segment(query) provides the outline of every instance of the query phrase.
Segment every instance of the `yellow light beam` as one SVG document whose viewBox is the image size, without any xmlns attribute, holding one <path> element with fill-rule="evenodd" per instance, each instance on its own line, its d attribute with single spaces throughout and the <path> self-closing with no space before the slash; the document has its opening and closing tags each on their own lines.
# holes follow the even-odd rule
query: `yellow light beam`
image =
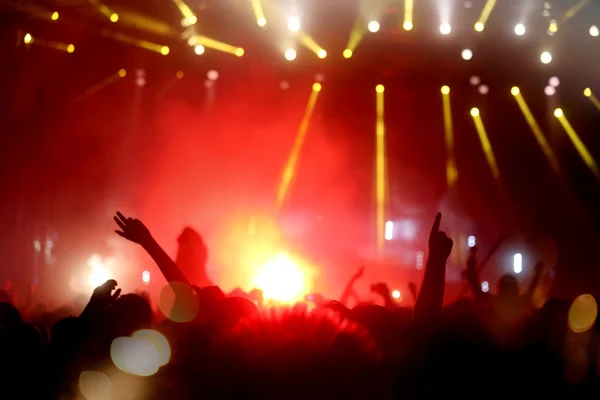
<svg viewBox="0 0 600 400">
<path fill-rule="evenodd" d="M 596 108 L 600 111 L 600 102 L 598 99 L 591 90 L 590 88 L 586 88 L 584 91 L 584 96 L 588 98 Z"/>
<path fill-rule="evenodd" d="M 320 58 L 324 58 L 327 56 L 327 52 L 319 45 L 307 34 L 301 31 L 298 31 L 297 34 L 300 40 L 303 45 L 314 53 Z"/>
<path fill-rule="evenodd" d="M 473 118 L 475 125 L 481 144 L 483 150 L 486 158 L 491 170 L 493 176 L 496 180 L 500 181 L 500 173 L 496 161 L 485 127 L 481 118 L 479 110 L 476 107 L 471 110 L 471 115 Z"/>
<path fill-rule="evenodd" d="M 487 22 L 488 19 L 491 14 L 496 3 L 496 0 L 487 0 L 487 1 L 475 25 L 475 30 L 479 32 L 483 31 Z"/>
<path fill-rule="evenodd" d="M 188 5 L 184 1 L 180 0 L 173 0 L 173 2 L 177 7 L 180 11 L 183 17 L 182 26 L 188 27 L 197 24 L 197 18 Z"/>
<path fill-rule="evenodd" d="M 441 90 L 442 94 L 444 118 L 444 125 L 446 149 L 447 153 L 446 174 L 448 188 L 451 189 L 458 179 L 458 174 L 455 160 L 454 147 L 454 136 L 452 120 L 450 94 L 450 88 L 447 86 L 443 86 Z"/>
<path fill-rule="evenodd" d="M 103 30 L 99 33 L 106 37 L 110 37 L 118 41 L 129 44 L 133 45 L 158 53 L 165 55 L 168 55 L 170 51 L 169 47 L 164 45 L 158 44 L 128 36 L 121 33 L 115 33 L 108 30 Z"/>
<path fill-rule="evenodd" d="M 62 51 L 69 53 L 73 53 L 75 50 L 75 46 L 72 44 L 65 43 L 41 39 L 36 36 L 35 40 L 31 34 L 28 33 L 24 35 L 23 40 L 25 44 L 33 44 L 42 46 Z"/>
<path fill-rule="evenodd" d="M 365 33 L 364 25 L 360 16 L 357 16 L 351 32 L 346 46 L 342 54 L 343 54 L 344 58 L 351 58 L 356 48 L 360 43 Z"/>
<path fill-rule="evenodd" d="M 94 85 L 73 99 L 73 102 L 76 103 L 80 102 L 85 99 L 97 93 L 108 86 L 114 83 L 119 81 L 126 76 L 126 69 L 121 69 L 100 82 Z"/>
<path fill-rule="evenodd" d="M 238 56 L 239 57 L 244 56 L 244 49 L 240 47 L 233 46 L 205 36 L 199 35 L 196 38 L 196 43 L 201 45 L 205 47 L 220 51 Z"/>
<path fill-rule="evenodd" d="M 525 118 L 537 142 L 552 168 L 556 173 L 560 174 L 560 167 L 557 159 L 545 136 L 521 93 L 519 88 L 515 86 L 511 89 L 511 93 L 515 99 Z"/>
<path fill-rule="evenodd" d="M 118 20 L 123 24 L 143 31 L 162 36 L 173 38 L 179 37 L 180 32 L 163 21 L 130 11 L 119 9 Z"/>
<path fill-rule="evenodd" d="M 251 3 L 256 20 L 257 25 L 261 27 L 263 27 L 267 25 L 267 20 L 263 11 L 260 0 L 251 0 Z"/>
<path fill-rule="evenodd" d="M 575 4 L 570 8 L 567 11 L 563 17 L 562 16 L 561 24 L 563 24 L 568 20 L 573 17 L 590 3 L 590 0 L 581 0 Z"/>
<path fill-rule="evenodd" d="M 404 0 L 404 17 L 403 28 L 408 31 L 413 29 L 413 18 L 414 4 L 414 0 Z"/>
<path fill-rule="evenodd" d="M 284 202 L 294 175 L 300 151 L 302 147 L 313 111 L 316 105 L 319 94 L 321 90 L 321 83 L 314 83 L 312 89 L 306 109 L 300 125 L 288 160 L 283 172 L 282 177 L 277 196 L 277 209 L 281 208 Z"/>
<path fill-rule="evenodd" d="M 88 0 L 88 2 L 96 7 L 100 13 L 101 13 L 112 22 L 115 23 L 117 22 L 119 18 L 118 14 L 114 13 L 111 9 L 104 4 L 98 0 Z"/>
<path fill-rule="evenodd" d="M 376 110 L 377 114 L 376 123 L 376 147 L 375 164 L 376 184 L 375 188 L 376 210 L 376 231 L 377 248 L 381 256 L 383 250 L 385 237 L 385 217 L 386 195 L 386 168 L 385 133 L 384 110 L 384 85 L 376 85 Z"/>
<path fill-rule="evenodd" d="M 590 154 L 585 145 L 581 140 L 576 132 L 569 122 L 561 108 L 557 108 L 554 113 L 554 115 L 559 121 L 563 127 L 569 138 L 572 142 L 580 156 L 584 162 L 599 180 L 600 178 L 600 172 L 592 155 Z"/>
</svg>

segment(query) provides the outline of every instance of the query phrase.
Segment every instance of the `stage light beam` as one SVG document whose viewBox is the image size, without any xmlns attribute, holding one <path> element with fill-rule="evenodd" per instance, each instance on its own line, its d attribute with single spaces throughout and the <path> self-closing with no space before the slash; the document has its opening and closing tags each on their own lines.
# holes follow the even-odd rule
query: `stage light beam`
<svg viewBox="0 0 600 400">
<path fill-rule="evenodd" d="M 385 87 L 380 84 L 376 86 L 376 133 L 375 177 L 376 179 L 375 191 L 376 209 L 376 232 L 377 248 L 381 256 L 382 254 L 385 238 L 385 219 L 386 197 L 386 160 L 385 137 L 384 104 L 384 95 Z"/>
<path fill-rule="evenodd" d="M 251 3 L 256 20 L 258 26 L 261 27 L 265 27 L 267 24 L 267 20 L 264 13 L 260 0 L 251 0 Z"/>
<path fill-rule="evenodd" d="M 404 17 L 403 28 L 408 31 L 409 31 L 413 29 L 413 20 L 414 4 L 414 0 L 404 0 Z"/>
<path fill-rule="evenodd" d="M 543 153 L 547 159 L 551 167 L 556 173 L 560 174 L 560 167 L 557 159 L 554 153 L 540 127 L 533 115 L 529 107 L 521 93 L 519 88 L 515 86 L 511 89 L 511 93 L 514 97 L 535 138 Z"/>
<path fill-rule="evenodd" d="M 450 95 L 450 90 L 449 86 L 443 86 L 441 89 L 443 104 L 444 124 L 445 140 L 447 157 L 446 164 L 446 171 L 447 185 L 449 189 L 453 188 L 458 178 L 458 173 L 455 159 L 454 144 L 454 136 L 452 119 Z"/>
<path fill-rule="evenodd" d="M 589 87 L 584 90 L 584 96 L 588 98 L 593 105 L 600 111 L 600 102 Z"/>
<path fill-rule="evenodd" d="M 283 172 L 277 195 L 276 203 L 279 210 L 281 208 L 285 200 L 295 173 L 297 163 L 301 149 L 303 145 L 313 111 L 316 105 L 320 91 L 322 88 L 320 83 L 314 83 L 312 89 L 308 102 L 300 125 L 288 160 Z"/>
<path fill-rule="evenodd" d="M 521 36 L 525 34 L 526 33 L 526 29 L 524 25 L 525 24 L 520 23 L 516 25 L 514 29 L 516 35 Z"/>
<path fill-rule="evenodd" d="M 244 55 L 244 49 L 240 47 L 234 46 L 202 35 L 198 35 L 195 37 L 197 45 L 200 45 L 204 47 L 234 55 L 240 57 Z"/>
<path fill-rule="evenodd" d="M 485 5 L 475 25 L 475 30 L 478 32 L 482 32 L 484 29 L 488 19 L 492 12 L 496 3 L 496 0 L 487 0 Z"/>
<path fill-rule="evenodd" d="M 380 25 L 378 21 L 373 20 L 368 23 L 368 30 L 373 33 L 378 32 L 380 29 Z"/>
<path fill-rule="evenodd" d="M 184 27 L 189 27 L 195 25 L 197 22 L 197 18 L 188 5 L 182 0 L 172 0 L 179 10 L 183 18 L 180 24 Z"/>
<path fill-rule="evenodd" d="M 293 16 L 289 18 L 287 24 L 288 30 L 292 32 L 298 32 L 300 29 L 300 21 L 298 17 L 297 16 Z"/>
<path fill-rule="evenodd" d="M 480 113 L 479 109 L 473 108 L 471 111 L 471 115 L 473 119 L 481 144 L 483 150 L 489 166 L 491 170 L 493 177 L 498 181 L 500 181 L 500 173 L 489 139 L 482 119 Z"/>
<path fill-rule="evenodd" d="M 443 35 L 447 35 L 451 33 L 451 25 L 447 23 L 442 23 L 439 28 L 441 34 Z"/>
<path fill-rule="evenodd" d="M 600 180 L 600 172 L 598 168 L 595 160 L 570 123 L 564 114 L 563 110 L 561 108 L 557 108 L 554 112 L 554 116 L 558 119 L 583 161 L 594 174 Z"/>
<path fill-rule="evenodd" d="M 327 56 L 327 52 L 319 45 L 307 34 L 303 32 L 298 32 L 298 34 L 300 41 L 306 48 L 310 50 L 320 58 L 324 58 Z"/>
</svg>

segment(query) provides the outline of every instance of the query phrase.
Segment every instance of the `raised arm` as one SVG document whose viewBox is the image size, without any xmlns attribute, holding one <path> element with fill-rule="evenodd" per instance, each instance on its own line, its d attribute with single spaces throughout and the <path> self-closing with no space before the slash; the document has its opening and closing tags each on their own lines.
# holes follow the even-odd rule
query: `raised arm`
<svg viewBox="0 0 600 400">
<path fill-rule="evenodd" d="M 441 221 L 441 213 L 438 213 L 433 224 L 429 239 L 429 254 L 427 262 L 422 286 L 415 305 L 414 312 L 414 318 L 416 323 L 425 324 L 438 316 L 442 309 L 443 303 L 445 284 L 445 272 L 446 262 L 451 252 L 453 244 L 452 240 L 443 232 L 439 230 Z"/>
<path fill-rule="evenodd" d="M 161 271 L 163 275 L 168 282 L 178 282 L 190 285 L 189 281 L 185 277 L 176 264 L 155 240 L 146 226 L 142 222 L 137 219 L 129 218 L 124 217 L 122 213 L 118 212 L 114 219 L 121 230 L 117 230 L 114 232 L 128 240 L 141 245 L 153 259 Z"/>
<path fill-rule="evenodd" d="M 364 272 L 364 266 L 361 266 L 358 270 L 350 279 L 344 290 L 340 299 L 340 303 L 347 307 L 347 303 L 350 297 L 353 295 L 354 291 L 353 287 L 357 280 L 358 280 L 363 276 Z"/>
</svg>

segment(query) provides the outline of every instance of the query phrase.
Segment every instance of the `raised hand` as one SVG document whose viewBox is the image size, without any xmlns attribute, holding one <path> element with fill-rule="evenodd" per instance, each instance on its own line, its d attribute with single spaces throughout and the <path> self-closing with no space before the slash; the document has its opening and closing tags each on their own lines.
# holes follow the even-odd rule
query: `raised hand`
<svg viewBox="0 0 600 400">
<path fill-rule="evenodd" d="M 115 302 L 121 293 L 121 289 L 116 289 L 117 285 L 116 281 L 111 279 L 96 288 L 93 293 L 90 300 L 81 315 L 84 318 L 100 322 L 105 319 L 110 306 Z"/>
<path fill-rule="evenodd" d="M 357 280 L 363 277 L 365 268 L 364 266 L 361 266 L 357 271 L 352 277 L 352 280 L 356 281 Z"/>
<path fill-rule="evenodd" d="M 447 236 L 445 232 L 439 230 L 441 221 L 442 214 L 438 212 L 432 227 L 429 238 L 429 247 L 430 257 L 433 257 L 441 261 L 446 261 L 450 254 L 453 246 L 453 241 Z"/>
<path fill-rule="evenodd" d="M 148 229 L 140 220 L 131 218 L 126 218 L 122 213 L 118 212 L 114 218 L 115 221 L 121 230 L 115 230 L 115 234 L 116 233 L 122 237 L 135 243 L 143 245 L 147 243 L 153 239 Z"/>
</svg>

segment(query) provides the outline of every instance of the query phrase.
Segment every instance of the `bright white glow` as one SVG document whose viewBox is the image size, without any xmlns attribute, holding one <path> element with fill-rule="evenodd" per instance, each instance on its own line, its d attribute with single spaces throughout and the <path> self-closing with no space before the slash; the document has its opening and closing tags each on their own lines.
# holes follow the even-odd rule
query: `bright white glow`
<svg viewBox="0 0 600 400">
<path fill-rule="evenodd" d="M 468 236 L 467 241 L 468 247 L 470 247 L 471 248 L 476 246 L 476 237 L 472 235 L 470 236 Z"/>
<path fill-rule="evenodd" d="M 416 266 L 417 270 L 419 270 L 423 269 L 424 263 L 424 252 L 422 251 L 417 251 L 416 256 Z"/>
<path fill-rule="evenodd" d="M 149 329 L 143 329 L 133 333 L 132 338 L 145 341 L 149 343 L 157 350 L 159 357 L 159 366 L 164 366 L 169 362 L 171 355 L 171 350 L 168 341 L 163 334 L 155 330 Z"/>
<path fill-rule="evenodd" d="M 478 90 L 480 94 L 485 95 L 489 93 L 489 87 L 487 85 L 483 85 L 483 84 L 479 86 Z"/>
<path fill-rule="evenodd" d="M 469 80 L 470 84 L 473 86 L 478 86 L 481 82 L 481 81 L 480 77 L 476 76 L 471 76 Z"/>
<path fill-rule="evenodd" d="M 285 58 L 289 61 L 293 61 L 296 58 L 297 54 L 295 50 L 293 49 L 287 49 L 284 54 Z"/>
<path fill-rule="evenodd" d="M 526 29 L 524 25 L 520 23 L 516 25 L 514 29 L 516 35 L 522 36 L 523 35 L 526 33 Z"/>
<path fill-rule="evenodd" d="M 549 85 L 545 87 L 544 92 L 547 96 L 552 96 L 556 93 L 556 89 L 552 86 Z"/>
<path fill-rule="evenodd" d="M 550 52 L 546 51 L 544 51 L 540 56 L 541 63 L 548 64 L 552 61 L 552 56 Z"/>
<path fill-rule="evenodd" d="M 398 290 L 393 290 L 392 293 L 392 297 L 395 299 L 399 299 L 401 296 L 401 292 Z"/>
<path fill-rule="evenodd" d="M 378 32 L 380 28 L 380 25 L 378 21 L 373 21 L 375 20 L 368 22 L 368 30 L 373 33 Z"/>
<path fill-rule="evenodd" d="M 196 45 L 194 49 L 195 54 L 200 55 L 204 54 L 205 50 L 204 46 L 200 45 Z"/>
<path fill-rule="evenodd" d="M 89 283 L 91 288 L 95 288 L 103 284 L 110 279 L 110 272 L 106 267 L 102 259 L 99 255 L 95 254 L 89 258 L 87 262 L 88 266 L 91 270 L 89 277 Z"/>
<path fill-rule="evenodd" d="M 214 70 L 209 70 L 207 73 L 207 78 L 210 80 L 215 81 L 218 79 L 219 75 L 218 71 Z"/>
<path fill-rule="evenodd" d="M 481 288 L 482 292 L 487 293 L 489 290 L 489 283 L 486 281 L 482 281 L 481 284 Z"/>
<path fill-rule="evenodd" d="M 441 34 L 446 35 L 450 33 L 451 32 L 451 28 L 450 24 L 446 23 L 442 23 L 439 29 Z"/>
<path fill-rule="evenodd" d="M 592 25 L 589 30 L 589 34 L 594 37 L 598 37 L 600 35 L 600 31 L 598 27 L 596 25 Z"/>
<path fill-rule="evenodd" d="M 473 56 L 473 52 L 469 49 L 464 49 L 461 54 L 461 57 L 465 60 L 471 60 Z"/>
<path fill-rule="evenodd" d="M 326 50 L 322 49 L 320 49 L 319 51 L 318 49 L 317 56 L 322 59 L 326 57 L 327 55 L 327 54 Z"/>
<path fill-rule="evenodd" d="M 555 88 L 559 86 L 560 84 L 560 79 L 558 77 L 554 76 L 549 79 L 549 85 Z"/>
<path fill-rule="evenodd" d="M 263 264 L 259 269 L 253 283 L 255 287 L 262 290 L 264 298 L 286 303 L 291 303 L 299 299 L 303 298 L 307 291 L 307 278 L 301 265 L 286 253 L 280 253 Z"/>
<path fill-rule="evenodd" d="M 262 17 L 257 19 L 257 25 L 261 27 L 262 27 L 266 26 L 267 22 L 266 18 Z"/>
<path fill-rule="evenodd" d="M 384 236 L 385 240 L 392 240 L 394 231 L 394 225 L 392 221 L 388 221 L 385 223 L 385 227 Z"/>
<path fill-rule="evenodd" d="M 142 279 L 143 283 L 147 285 L 148 284 L 150 283 L 150 272 L 146 270 L 142 272 Z"/>
<path fill-rule="evenodd" d="M 522 272 L 523 258 L 521 254 L 520 253 L 516 253 L 513 257 L 513 268 L 514 272 L 518 274 Z"/>
<path fill-rule="evenodd" d="M 287 25 L 289 30 L 293 32 L 297 32 L 300 28 L 300 21 L 298 17 L 294 16 L 289 18 L 288 21 Z"/>
</svg>

